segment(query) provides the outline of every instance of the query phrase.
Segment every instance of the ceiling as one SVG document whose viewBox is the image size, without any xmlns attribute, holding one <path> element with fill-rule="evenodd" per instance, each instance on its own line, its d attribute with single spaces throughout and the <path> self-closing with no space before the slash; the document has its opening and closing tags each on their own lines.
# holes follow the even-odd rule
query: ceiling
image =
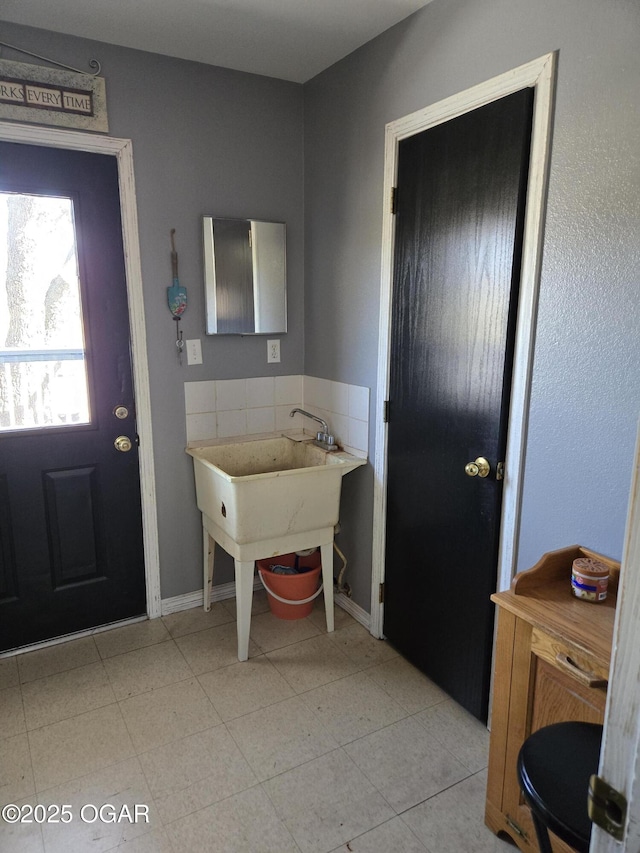
<svg viewBox="0 0 640 853">
<path fill-rule="evenodd" d="M 393 25 L 427 4 L 431 0 L 99 0 L 3 0 L 0 15 L 2 20 L 143 50 L 302 83 L 306 81 Z"/>
</svg>

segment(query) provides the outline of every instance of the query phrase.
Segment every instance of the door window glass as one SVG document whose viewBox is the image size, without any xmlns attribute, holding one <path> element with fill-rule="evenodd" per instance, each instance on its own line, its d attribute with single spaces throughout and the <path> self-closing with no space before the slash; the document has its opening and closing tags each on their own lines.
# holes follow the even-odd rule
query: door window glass
<svg viewBox="0 0 640 853">
<path fill-rule="evenodd" d="M 80 287 L 72 199 L 68 198 L 2 192 L 0 196 L 0 432 L 60 427 L 90 423 L 87 376 Z"/>
</svg>

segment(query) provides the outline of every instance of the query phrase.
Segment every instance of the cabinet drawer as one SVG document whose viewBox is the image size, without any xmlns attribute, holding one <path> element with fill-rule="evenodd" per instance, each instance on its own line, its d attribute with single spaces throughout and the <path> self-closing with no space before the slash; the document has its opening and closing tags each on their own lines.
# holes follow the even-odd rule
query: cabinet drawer
<svg viewBox="0 0 640 853">
<path fill-rule="evenodd" d="M 584 687 L 592 689 L 606 689 L 608 682 L 608 668 L 584 651 L 564 640 L 560 640 L 534 627 L 531 638 L 531 651 L 536 655 L 572 678 Z"/>
</svg>

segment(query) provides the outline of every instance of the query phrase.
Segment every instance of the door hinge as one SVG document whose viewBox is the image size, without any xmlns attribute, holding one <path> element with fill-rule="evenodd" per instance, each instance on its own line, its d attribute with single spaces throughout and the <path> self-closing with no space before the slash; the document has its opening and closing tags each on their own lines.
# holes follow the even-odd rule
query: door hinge
<svg viewBox="0 0 640 853">
<path fill-rule="evenodd" d="M 627 814 L 627 802 L 625 796 L 595 774 L 590 777 L 588 797 L 588 813 L 590 820 L 613 837 L 616 841 L 623 841 Z"/>
<path fill-rule="evenodd" d="M 383 582 L 379 584 L 379 603 L 384 603 L 385 595 L 385 583 Z"/>
<path fill-rule="evenodd" d="M 389 420 L 389 400 L 385 400 L 383 404 L 383 422 L 388 424 Z"/>
<path fill-rule="evenodd" d="M 391 214 L 394 215 L 397 213 L 397 187 L 391 187 L 391 193 L 390 206 Z"/>
</svg>

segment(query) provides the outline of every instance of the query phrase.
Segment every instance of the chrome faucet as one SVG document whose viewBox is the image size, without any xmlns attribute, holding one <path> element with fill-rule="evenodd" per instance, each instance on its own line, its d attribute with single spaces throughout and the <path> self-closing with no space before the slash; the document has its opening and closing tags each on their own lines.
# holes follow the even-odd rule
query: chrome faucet
<svg viewBox="0 0 640 853">
<path fill-rule="evenodd" d="M 330 434 L 327 422 L 321 418 L 300 408 L 293 408 L 290 413 L 290 417 L 293 417 L 297 412 L 319 423 L 322 429 L 316 433 L 316 438 L 313 443 L 325 450 L 333 451 L 338 449 L 334 436 Z"/>
<path fill-rule="evenodd" d="M 327 422 L 319 417 L 299 408 L 294 408 L 290 413 L 290 417 L 293 417 L 297 412 L 315 421 L 321 425 L 324 434 L 328 434 L 329 430 Z"/>
</svg>

